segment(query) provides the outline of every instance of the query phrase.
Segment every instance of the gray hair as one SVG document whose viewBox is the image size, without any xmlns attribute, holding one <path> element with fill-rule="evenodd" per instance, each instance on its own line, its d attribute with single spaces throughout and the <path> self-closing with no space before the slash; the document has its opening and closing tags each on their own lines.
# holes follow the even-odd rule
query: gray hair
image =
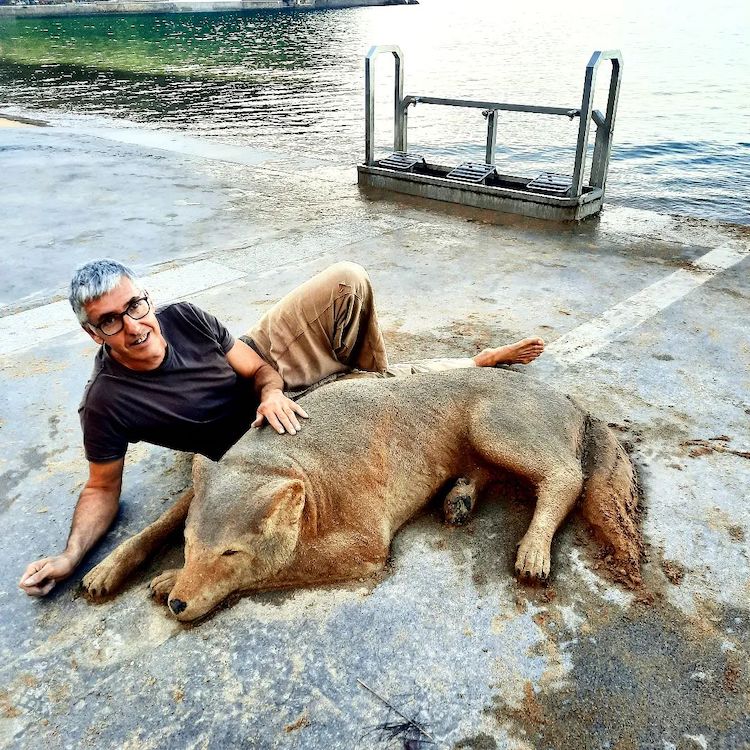
<svg viewBox="0 0 750 750">
<path fill-rule="evenodd" d="M 119 284 L 123 277 L 131 280 L 135 285 L 139 286 L 138 278 L 130 268 L 112 259 L 101 259 L 88 262 L 76 268 L 71 280 L 69 300 L 73 310 L 81 324 L 86 324 L 87 316 L 84 307 L 87 303 L 98 299 L 112 290 Z"/>
</svg>

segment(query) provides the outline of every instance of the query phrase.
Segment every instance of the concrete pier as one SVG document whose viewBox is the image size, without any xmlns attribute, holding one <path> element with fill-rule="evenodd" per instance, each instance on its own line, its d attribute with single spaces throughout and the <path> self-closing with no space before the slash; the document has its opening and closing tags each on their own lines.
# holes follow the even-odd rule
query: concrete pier
<svg viewBox="0 0 750 750">
<path fill-rule="evenodd" d="M 426 728 L 439 748 L 743 748 L 750 737 L 750 506 L 750 346 L 747 335 L 750 241 L 748 229 L 606 205 L 601 218 L 578 226 L 549 224 L 358 191 L 355 167 L 132 128 L 104 128 L 82 119 L 73 126 L 10 123 L 2 130 L 4 259 L 0 287 L 0 526 L 4 543 L 0 555 L 0 748 L 381 748 L 390 710 L 358 683 L 360 679 Z M 189 458 L 143 444 L 127 454 L 121 518 L 79 573 L 43 600 L 28 599 L 15 585 L 30 561 L 63 549 L 76 497 L 87 474 L 76 410 L 95 352 L 64 301 L 72 266 L 96 256 L 114 256 L 136 267 L 157 300 L 189 299 L 222 319 L 238 335 L 286 291 L 335 260 L 352 259 L 369 268 L 392 360 L 472 354 L 485 346 L 529 335 L 544 336 L 549 350 L 524 371 L 568 393 L 615 427 L 632 448 L 644 487 L 645 591 L 636 595 L 606 581 L 576 519 L 556 539 L 550 588 L 523 587 L 512 576 L 513 555 L 531 510 L 516 498 L 489 496 L 468 528 L 449 530 L 430 514 L 409 524 L 395 539 L 391 570 L 378 582 L 247 597 L 194 628 L 182 627 L 147 598 L 146 582 L 161 569 L 179 564 L 180 548 L 166 551 L 119 598 L 95 607 L 77 595 L 81 575 L 123 539 L 154 519 L 188 482 Z"/>
<path fill-rule="evenodd" d="M 101 0 L 92 2 L 66 2 L 41 5 L 22 5 L 0 6 L 0 17 L 27 18 L 74 16 L 109 14 L 137 14 L 245 12 L 267 9 L 328 9 L 370 6 L 416 4 L 418 0 L 128 0 Z"/>
</svg>

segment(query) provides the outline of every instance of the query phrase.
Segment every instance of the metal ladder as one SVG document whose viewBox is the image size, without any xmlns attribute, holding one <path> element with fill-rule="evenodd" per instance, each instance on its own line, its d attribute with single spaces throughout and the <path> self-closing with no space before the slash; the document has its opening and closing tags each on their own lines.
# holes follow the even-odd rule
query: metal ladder
<svg viewBox="0 0 750 750">
<path fill-rule="evenodd" d="M 537 192 L 580 197 L 584 189 L 586 158 L 592 120 L 596 126 L 596 135 L 588 183 L 589 187 L 600 188 L 603 196 L 607 176 L 623 66 L 623 58 L 619 50 L 594 51 L 586 67 L 581 108 L 567 108 L 445 98 L 419 95 L 404 95 L 404 55 L 397 45 L 375 45 L 369 50 L 365 62 L 365 164 L 369 166 L 381 165 L 404 171 L 411 170 L 425 159 L 417 154 L 409 154 L 407 148 L 407 130 L 408 108 L 416 103 L 481 109 L 487 120 L 485 164 L 465 163 L 448 173 L 447 178 L 470 182 L 485 182 L 494 172 L 497 131 L 497 115 L 499 111 L 519 112 L 580 118 L 572 177 L 550 173 L 543 173 L 529 182 L 526 187 Z M 394 111 L 394 154 L 378 162 L 374 156 L 375 116 L 374 61 L 381 54 L 391 52 L 395 63 Z M 601 63 L 608 59 L 612 64 L 606 113 L 592 109 L 597 71 Z"/>
</svg>

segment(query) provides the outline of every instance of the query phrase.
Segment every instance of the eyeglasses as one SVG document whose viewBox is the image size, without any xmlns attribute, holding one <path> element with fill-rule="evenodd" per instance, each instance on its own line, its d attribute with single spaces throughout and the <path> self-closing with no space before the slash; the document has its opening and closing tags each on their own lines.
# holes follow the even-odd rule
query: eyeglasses
<svg viewBox="0 0 750 750">
<path fill-rule="evenodd" d="M 120 332 L 124 326 L 124 316 L 126 315 L 134 320 L 138 320 L 144 317 L 149 313 L 151 308 L 149 298 L 145 296 L 132 300 L 125 311 L 121 313 L 112 313 L 108 314 L 100 320 L 98 324 L 88 323 L 106 336 L 111 336 Z"/>
</svg>

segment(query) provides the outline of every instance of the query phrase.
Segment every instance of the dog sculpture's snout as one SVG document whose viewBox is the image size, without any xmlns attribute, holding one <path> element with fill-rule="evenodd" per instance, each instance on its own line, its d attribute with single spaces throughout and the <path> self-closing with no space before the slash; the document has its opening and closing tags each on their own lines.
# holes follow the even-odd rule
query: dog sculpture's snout
<svg viewBox="0 0 750 750">
<path fill-rule="evenodd" d="M 179 614 L 184 611 L 187 607 L 187 603 L 182 601 L 178 599 L 171 599 L 169 602 L 169 607 L 175 615 Z"/>
</svg>

